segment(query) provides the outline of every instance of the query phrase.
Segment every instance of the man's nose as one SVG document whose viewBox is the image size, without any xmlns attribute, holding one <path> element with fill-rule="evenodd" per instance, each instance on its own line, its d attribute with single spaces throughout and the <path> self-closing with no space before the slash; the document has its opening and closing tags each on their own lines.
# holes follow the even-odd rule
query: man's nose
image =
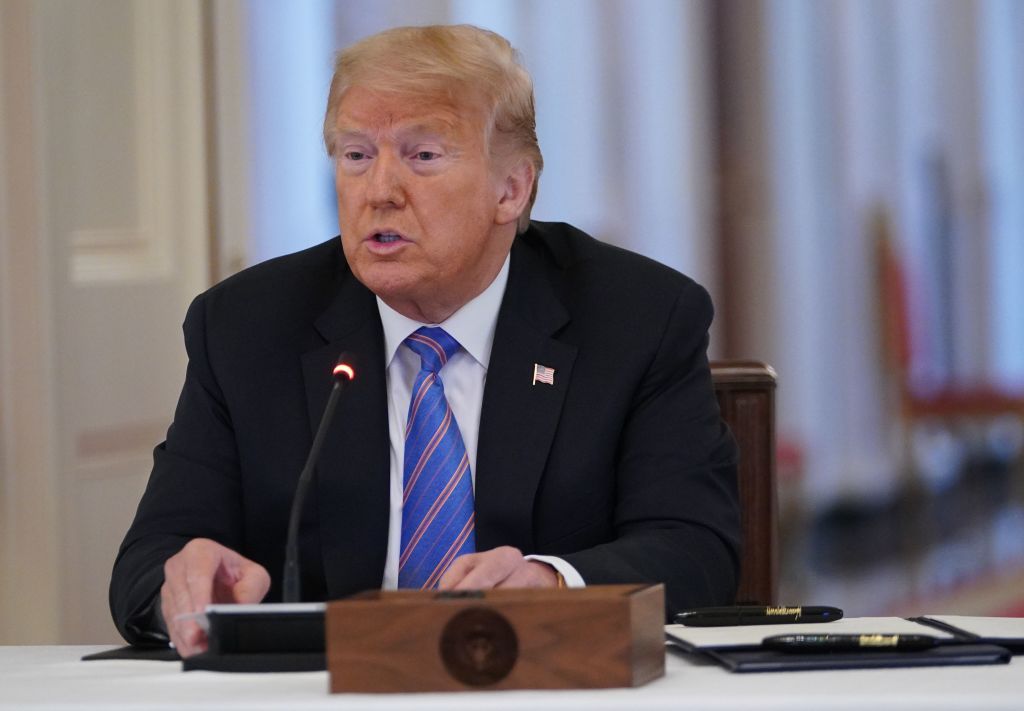
<svg viewBox="0 0 1024 711">
<path fill-rule="evenodd" d="M 374 207 L 403 207 L 405 202 L 404 191 L 402 181 L 400 161 L 386 152 L 381 152 L 373 161 L 369 170 L 367 192 L 367 201 Z"/>
</svg>

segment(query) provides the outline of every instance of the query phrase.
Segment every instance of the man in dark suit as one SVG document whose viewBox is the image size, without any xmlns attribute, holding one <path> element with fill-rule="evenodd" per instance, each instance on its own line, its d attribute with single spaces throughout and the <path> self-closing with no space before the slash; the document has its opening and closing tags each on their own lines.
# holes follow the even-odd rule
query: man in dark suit
<svg viewBox="0 0 1024 711">
<path fill-rule="evenodd" d="M 339 55 L 325 119 L 325 141 L 335 163 L 341 238 L 246 270 L 195 299 L 183 325 L 190 364 L 173 424 L 155 454 L 151 479 L 115 562 L 110 594 L 115 622 L 130 642 L 169 638 L 184 656 L 205 648 L 203 633 L 189 616 L 211 602 L 279 600 L 285 531 L 295 484 L 331 387 L 330 368 L 344 351 L 357 374 L 343 394 L 299 529 L 303 598 L 325 600 L 373 587 L 491 588 L 658 581 L 666 583 L 668 608 L 729 603 L 735 590 L 739 542 L 734 443 L 719 417 L 705 355 L 712 307 L 702 287 L 662 265 L 594 240 L 568 225 L 528 221 L 542 163 L 534 128 L 532 85 L 506 40 L 490 32 L 464 26 L 397 29 L 366 39 Z"/>
</svg>

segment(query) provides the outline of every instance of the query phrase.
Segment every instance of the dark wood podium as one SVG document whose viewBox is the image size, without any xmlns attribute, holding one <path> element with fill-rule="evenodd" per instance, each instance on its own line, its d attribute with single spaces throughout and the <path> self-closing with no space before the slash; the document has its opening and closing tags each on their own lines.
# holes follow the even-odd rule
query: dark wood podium
<svg viewBox="0 0 1024 711">
<path fill-rule="evenodd" d="M 417 591 L 372 591 L 328 604 L 326 618 L 327 664 L 332 692 L 410 692 L 500 689 L 560 689 L 638 686 L 664 675 L 664 589 L 659 585 L 592 586 L 579 589 L 497 590 L 457 592 Z"/>
</svg>

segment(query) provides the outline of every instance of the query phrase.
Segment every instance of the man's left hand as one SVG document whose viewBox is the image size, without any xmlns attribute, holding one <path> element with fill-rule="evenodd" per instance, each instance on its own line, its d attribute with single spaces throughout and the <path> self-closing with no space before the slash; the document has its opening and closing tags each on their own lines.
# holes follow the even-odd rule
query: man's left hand
<svg viewBox="0 0 1024 711">
<path fill-rule="evenodd" d="M 476 589 L 487 589 L 503 587 L 518 588 L 557 587 L 558 581 L 555 569 L 544 563 L 525 559 L 518 549 L 507 545 L 484 552 L 462 555 L 455 560 L 439 581 L 438 588 L 443 590 Z"/>
</svg>

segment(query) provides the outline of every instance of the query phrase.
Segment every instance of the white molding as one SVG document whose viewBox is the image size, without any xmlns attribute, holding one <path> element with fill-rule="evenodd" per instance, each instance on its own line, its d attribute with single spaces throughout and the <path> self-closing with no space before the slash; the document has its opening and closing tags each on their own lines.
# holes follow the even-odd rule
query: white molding
<svg viewBox="0 0 1024 711">
<path fill-rule="evenodd" d="M 123 230 L 76 230 L 71 233 L 71 248 L 70 261 L 72 282 L 77 285 L 111 282 L 124 283 L 136 281 L 148 281 L 168 277 L 172 272 L 168 253 L 152 230 Z"/>
<path fill-rule="evenodd" d="M 147 281 L 169 277 L 172 271 L 171 255 L 166 214 L 160 214 L 160 191 L 167 189 L 167 150 L 174 150 L 166 142 L 152 139 L 166 121 L 166 111 L 174 108 L 167 95 L 173 88 L 164 72 L 169 58 L 163 33 L 156 31 L 161 22 L 169 18 L 156 17 L 164 8 L 164 3 L 136 3 L 131 9 L 135 18 L 136 50 L 133 60 L 136 136 L 136 146 L 132 152 L 136 157 L 140 190 L 139 197 L 138 224 L 128 227 L 71 231 L 69 261 L 71 283 L 78 285 Z"/>
<path fill-rule="evenodd" d="M 212 5 L 210 16 L 212 40 L 212 71 L 207 73 L 206 80 L 212 82 L 215 91 L 213 133 L 215 160 L 215 194 L 209 197 L 217 202 L 217 221 L 212 238 L 217 255 L 218 271 L 214 278 L 220 280 L 238 271 L 250 263 L 250 239 L 251 163 L 249 116 L 250 104 L 247 29 L 249 23 L 246 6 L 242 0 L 221 0 Z"/>
<path fill-rule="evenodd" d="M 70 235 L 70 276 L 73 284 L 128 283 L 161 280 L 171 277 L 176 271 L 176 243 L 202 241 L 205 245 L 205 199 L 190 201 L 181 186 L 196 186 L 200 194 L 205 188 L 205 182 L 188 182 L 202 175 L 203 164 L 196 166 L 193 155 L 178 150 L 179 139 L 192 140 L 203 132 L 201 103 L 192 100 L 186 88 L 202 81 L 199 8 L 196 2 L 150 2 L 133 4 L 136 38 L 134 94 L 137 127 L 135 150 L 140 189 L 137 225 L 75 230 Z M 187 255 L 203 257 L 186 244 Z M 175 208 L 185 201 L 190 209 Z"/>
<path fill-rule="evenodd" d="M 173 231 L 166 235 L 168 242 L 178 244 L 179 269 L 177 274 L 186 300 L 210 286 L 211 225 L 210 220 L 210 202 L 218 200 L 218 195 L 211 193 L 208 177 L 209 163 L 205 103 L 207 99 L 202 89 L 208 79 L 206 71 L 210 58 L 204 55 L 203 34 L 206 21 L 199 0 L 184 2 L 175 0 L 164 5 L 165 11 L 173 12 L 178 24 L 168 65 L 176 71 L 175 84 L 178 88 L 174 103 L 179 116 L 173 145 L 165 145 L 167 151 L 175 160 L 175 184 L 178 188 L 177 198 L 183 209 L 177 215 Z M 176 152 L 175 145 L 201 146 L 202 150 Z"/>
</svg>

